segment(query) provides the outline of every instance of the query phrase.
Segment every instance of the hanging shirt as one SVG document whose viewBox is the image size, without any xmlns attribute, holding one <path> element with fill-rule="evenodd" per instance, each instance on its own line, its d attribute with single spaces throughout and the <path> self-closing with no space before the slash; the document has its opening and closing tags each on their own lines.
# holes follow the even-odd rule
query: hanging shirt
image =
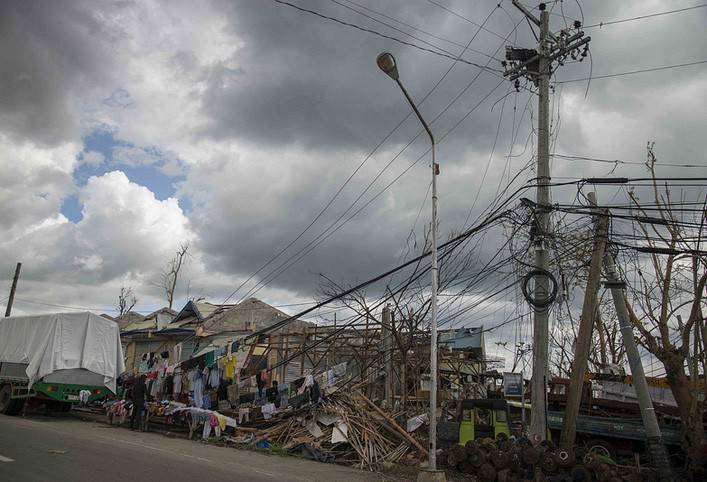
<svg viewBox="0 0 707 482">
<path fill-rule="evenodd" d="M 194 380 L 194 387 L 193 394 L 194 406 L 198 408 L 202 408 L 203 404 L 203 380 L 200 376 L 199 378 Z"/>
<path fill-rule="evenodd" d="M 235 377 L 236 367 L 236 361 L 234 357 L 233 359 L 224 363 L 224 378 L 231 379 Z"/>
<path fill-rule="evenodd" d="M 220 370 L 215 366 L 211 369 L 209 377 L 209 385 L 214 388 L 218 388 L 220 384 Z"/>
<path fill-rule="evenodd" d="M 173 380 L 173 394 L 177 394 L 181 393 L 182 383 L 182 378 L 181 374 L 175 374 Z"/>
<path fill-rule="evenodd" d="M 194 391 L 195 383 L 196 379 L 201 379 L 201 371 L 197 369 L 196 370 L 192 370 L 189 372 L 188 381 L 188 391 Z M 203 389 L 203 384 L 202 387 Z"/>
<path fill-rule="evenodd" d="M 162 386 L 163 379 L 162 378 L 158 378 L 153 381 L 152 381 L 150 394 L 153 398 L 157 398 Z"/>
</svg>

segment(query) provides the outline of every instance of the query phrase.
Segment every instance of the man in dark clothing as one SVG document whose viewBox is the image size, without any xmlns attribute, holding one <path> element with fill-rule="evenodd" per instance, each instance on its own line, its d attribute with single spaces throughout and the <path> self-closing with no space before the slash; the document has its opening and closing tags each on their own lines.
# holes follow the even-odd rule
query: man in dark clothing
<svg viewBox="0 0 707 482">
<path fill-rule="evenodd" d="M 134 429 L 137 420 L 137 428 L 142 429 L 142 412 L 144 408 L 145 398 L 146 394 L 145 375 L 140 375 L 140 377 L 136 378 L 131 391 L 131 399 L 133 403 L 133 408 L 130 425 L 130 429 Z"/>
</svg>

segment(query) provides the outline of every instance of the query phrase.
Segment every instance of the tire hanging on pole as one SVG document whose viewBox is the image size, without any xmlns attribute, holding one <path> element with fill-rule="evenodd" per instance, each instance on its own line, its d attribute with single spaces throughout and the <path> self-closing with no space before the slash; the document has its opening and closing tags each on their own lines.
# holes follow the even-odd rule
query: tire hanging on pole
<svg viewBox="0 0 707 482">
<path fill-rule="evenodd" d="M 524 297 L 529 304 L 535 308 L 540 310 L 549 308 L 556 300 L 559 287 L 557 280 L 551 272 L 538 268 L 530 271 L 522 278 L 521 285 L 522 292 Z M 532 279 L 541 276 L 545 277 L 550 281 L 551 285 L 550 293 L 547 298 L 538 300 L 533 297 L 528 287 L 529 284 Z"/>
</svg>

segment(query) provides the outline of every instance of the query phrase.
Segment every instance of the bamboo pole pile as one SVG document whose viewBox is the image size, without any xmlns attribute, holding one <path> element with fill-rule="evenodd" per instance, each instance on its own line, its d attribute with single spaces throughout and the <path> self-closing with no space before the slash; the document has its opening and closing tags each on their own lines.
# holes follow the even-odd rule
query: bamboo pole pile
<svg viewBox="0 0 707 482">
<path fill-rule="evenodd" d="M 327 400 L 304 411 L 300 410 L 290 416 L 283 414 L 285 418 L 273 425 L 256 433 L 256 441 L 266 440 L 273 446 L 288 450 L 304 444 L 328 457 L 333 457 L 335 462 L 375 472 L 385 462 L 393 463 L 401 460 L 410 452 L 411 442 L 405 437 L 411 437 L 391 419 L 387 419 L 369 408 L 360 395 L 340 392 L 332 395 Z"/>
</svg>

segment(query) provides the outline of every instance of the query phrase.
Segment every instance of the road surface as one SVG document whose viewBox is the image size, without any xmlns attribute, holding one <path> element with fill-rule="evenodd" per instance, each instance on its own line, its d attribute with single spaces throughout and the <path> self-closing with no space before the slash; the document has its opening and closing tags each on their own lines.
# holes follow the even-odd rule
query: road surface
<svg viewBox="0 0 707 482">
<path fill-rule="evenodd" d="M 264 454 L 251 451 L 210 445 L 190 440 L 170 438 L 160 434 L 135 432 L 101 423 L 87 422 L 71 417 L 30 416 L 26 418 L 0 415 L 0 481 L 17 482 L 32 481 L 73 482 L 90 481 L 107 482 L 111 481 L 130 482 L 146 481 L 155 482 L 168 481 L 172 482 L 189 481 L 211 482 L 224 481 L 375 481 L 384 479 L 379 475 L 330 464 L 324 464 L 291 457 Z"/>
</svg>

